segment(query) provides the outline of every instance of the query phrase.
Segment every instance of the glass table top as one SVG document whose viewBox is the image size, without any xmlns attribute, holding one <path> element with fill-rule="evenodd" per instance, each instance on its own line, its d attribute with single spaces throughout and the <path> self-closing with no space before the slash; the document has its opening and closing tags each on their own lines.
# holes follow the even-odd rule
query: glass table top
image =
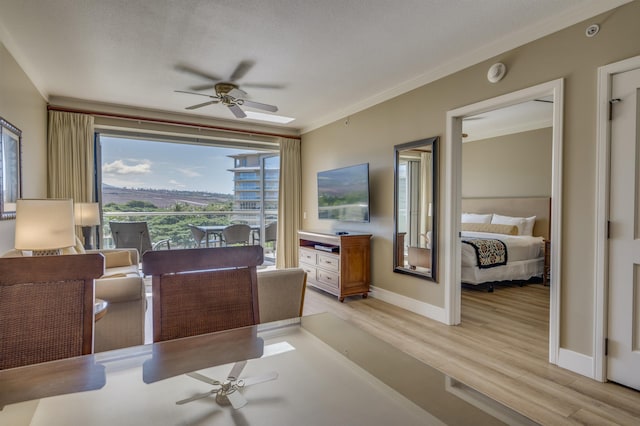
<svg viewBox="0 0 640 426">
<path fill-rule="evenodd" d="M 0 413 L 0 424 L 61 425 L 77 424 L 98 425 L 128 424 L 181 425 L 193 424 L 248 425 L 463 425 L 533 424 L 525 418 L 358 328 L 330 314 L 318 314 L 297 319 L 160 343 L 95 354 L 71 359 L 0 371 L 0 405 L 6 405 Z"/>
</svg>

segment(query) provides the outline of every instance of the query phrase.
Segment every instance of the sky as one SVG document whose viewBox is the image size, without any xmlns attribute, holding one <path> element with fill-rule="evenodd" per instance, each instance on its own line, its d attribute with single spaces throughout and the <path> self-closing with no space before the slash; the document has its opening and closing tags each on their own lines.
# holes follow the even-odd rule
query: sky
<svg viewBox="0 0 640 426">
<path fill-rule="evenodd" d="M 102 183 L 118 187 L 202 191 L 229 194 L 233 193 L 233 173 L 228 171 L 234 164 L 233 159 L 226 156 L 247 151 L 198 145 L 181 144 L 101 136 L 102 154 Z"/>
</svg>

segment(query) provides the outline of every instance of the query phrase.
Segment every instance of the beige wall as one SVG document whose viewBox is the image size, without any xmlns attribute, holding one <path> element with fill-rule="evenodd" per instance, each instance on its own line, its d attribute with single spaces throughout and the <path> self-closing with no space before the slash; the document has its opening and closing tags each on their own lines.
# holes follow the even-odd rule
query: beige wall
<svg viewBox="0 0 640 426">
<path fill-rule="evenodd" d="M 22 181 L 23 197 L 28 198 L 46 197 L 46 132 L 47 120 L 46 101 L 41 95 L 7 50 L 4 45 L 0 43 L 0 116 L 22 130 Z M 0 254 L 14 247 L 15 225 L 15 220 L 0 221 Z"/>
<path fill-rule="evenodd" d="M 500 55 L 351 116 L 303 135 L 302 142 L 303 192 L 303 212 L 308 212 L 302 226 L 309 229 L 330 230 L 335 225 L 316 220 L 316 174 L 319 170 L 365 162 L 370 162 L 372 198 L 371 224 L 347 227 L 372 233 L 372 282 L 375 286 L 440 307 L 444 307 L 444 286 L 392 272 L 393 195 L 393 145 L 437 135 L 444 141 L 446 111 L 559 78 L 565 78 L 565 104 L 564 115 L 562 253 L 560 347 L 592 356 L 593 340 L 593 297 L 595 284 L 592 269 L 584 266 L 593 262 L 595 252 L 593 230 L 595 226 L 596 112 L 596 79 L 598 67 L 640 54 L 640 1 L 635 1 L 605 14 Z M 508 68 L 507 76 L 496 85 L 486 81 L 488 67 L 497 61 L 504 62 Z M 599 22 L 602 30 L 595 38 L 587 38 L 584 34 L 587 24 Z M 441 148 L 440 165 L 444 156 Z M 440 191 L 445 186 L 441 180 Z"/>
<path fill-rule="evenodd" d="M 463 144 L 462 159 L 462 197 L 551 197 L 552 128 L 546 128 L 479 140 Z"/>
</svg>

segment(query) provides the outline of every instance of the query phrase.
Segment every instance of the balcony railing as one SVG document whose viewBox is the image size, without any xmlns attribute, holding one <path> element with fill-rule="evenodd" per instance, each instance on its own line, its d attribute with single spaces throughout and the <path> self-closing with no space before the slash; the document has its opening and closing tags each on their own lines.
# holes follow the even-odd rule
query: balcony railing
<svg viewBox="0 0 640 426">
<path fill-rule="evenodd" d="M 172 248 L 191 248 L 196 245 L 187 224 L 202 225 L 228 225 L 234 223 L 245 223 L 252 226 L 260 226 L 259 235 L 264 235 L 264 227 L 270 223 L 277 220 L 277 210 L 265 211 L 263 215 L 259 212 L 245 210 L 234 210 L 236 211 L 206 212 L 195 212 L 191 211 L 177 212 L 103 212 L 102 232 L 101 247 L 110 248 L 115 247 L 108 222 L 117 221 L 147 222 L 152 243 L 162 240 L 169 239 Z M 269 250 L 274 250 L 272 242 L 265 246 L 265 256 Z"/>
</svg>

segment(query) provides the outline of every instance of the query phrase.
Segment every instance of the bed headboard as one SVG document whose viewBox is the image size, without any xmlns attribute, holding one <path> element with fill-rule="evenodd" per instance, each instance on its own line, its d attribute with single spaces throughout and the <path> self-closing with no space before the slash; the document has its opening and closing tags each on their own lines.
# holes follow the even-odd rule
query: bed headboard
<svg viewBox="0 0 640 426">
<path fill-rule="evenodd" d="M 462 198 L 462 213 L 494 213 L 507 216 L 524 217 L 536 216 L 536 219 L 533 231 L 533 236 L 540 236 L 548 240 L 550 239 L 551 198 L 547 197 L 504 197 L 500 198 Z"/>
</svg>

